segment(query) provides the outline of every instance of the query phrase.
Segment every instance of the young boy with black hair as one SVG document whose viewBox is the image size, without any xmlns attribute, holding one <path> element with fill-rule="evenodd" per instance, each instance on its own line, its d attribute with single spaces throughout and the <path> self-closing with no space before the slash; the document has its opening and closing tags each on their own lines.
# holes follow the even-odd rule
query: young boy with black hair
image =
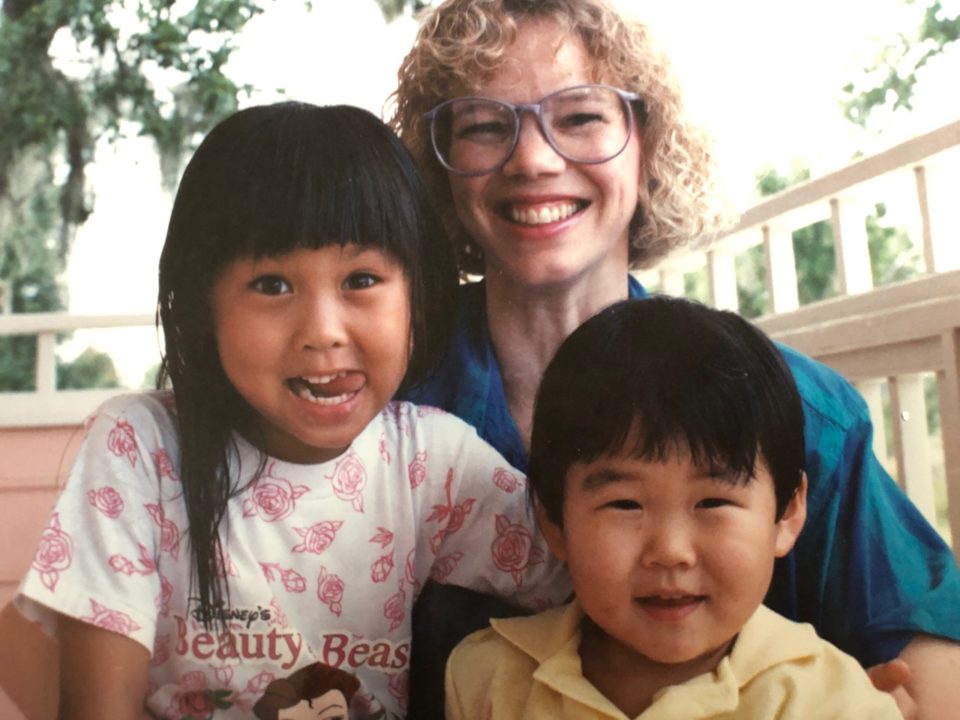
<svg viewBox="0 0 960 720">
<path fill-rule="evenodd" d="M 577 596 L 573 603 L 532 617 L 492 620 L 493 627 L 470 636 L 456 648 L 447 666 L 447 718 L 640 718 L 644 720 L 713 718 L 761 720 L 830 718 L 882 720 L 902 718 L 892 697 L 875 689 L 857 661 L 818 637 L 810 625 L 794 623 L 762 606 L 777 558 L 790 552 L 807 514 L 802 405 L 790 372 L 771 340 L 741 317 L 675 298 L 619 302 L 585 323 L 564 342 L 544 374 L 534 415 L 529 480 L 541 528 L 553 552 L 568 564 Z"/>
</svg>

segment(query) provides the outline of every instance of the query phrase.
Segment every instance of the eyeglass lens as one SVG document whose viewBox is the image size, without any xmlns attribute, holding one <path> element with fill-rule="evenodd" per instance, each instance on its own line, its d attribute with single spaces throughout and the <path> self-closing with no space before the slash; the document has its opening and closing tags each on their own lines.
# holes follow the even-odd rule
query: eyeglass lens
<svg viewBox="0 0 960 720">
<path fill-rule="evenodd" d="M 626 103 L 614 89 L 600 86 L 571 87 L 541 100 L 541 128 L 547 140 L 556 151 L 573 162 L 597 163 L 609 160 L 623 149 L 629 137 L 630 121 Z M 494 170 L 506 162 L 514 148 L 519 131 L 520 113 L 511 105 L 489 99 L 468 97 L 452 100 L 441 108 L 434 117 L 432 130 L 436 149 L 447 166 L 457 171 L 470 174 L 480 174 Z"/>
</svg>

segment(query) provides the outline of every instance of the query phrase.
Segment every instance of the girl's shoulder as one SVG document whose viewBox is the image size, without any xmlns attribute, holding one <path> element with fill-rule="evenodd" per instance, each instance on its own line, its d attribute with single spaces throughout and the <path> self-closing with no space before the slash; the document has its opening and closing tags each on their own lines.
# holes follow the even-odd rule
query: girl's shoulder
<svg viewBox="0 0 960 720">
<path fill-rule="evenodd" d="M 161 390 L 121 394 L 106 400 L 85 420 L 84 427 L 88 434 L 99 427 L 110 430 L 121 428 L 130 434 L 168 437 L 176 434 L 177 429 L 174 397 L 171 391 Z"/>
<path fill-rule="evenodd" d="M 473 427 L 458 417 L 436 407 L 405 401 L 394 401 L 387 404 L 376 421 L 381 425 L 381 430 L 388 436 L 392 435 L 401 438 L 419 437 L 425 439 L 435 436 L 438 432 L 448 439 L 457 438 L 468 438 L 478 435 Z"/>
</svg>

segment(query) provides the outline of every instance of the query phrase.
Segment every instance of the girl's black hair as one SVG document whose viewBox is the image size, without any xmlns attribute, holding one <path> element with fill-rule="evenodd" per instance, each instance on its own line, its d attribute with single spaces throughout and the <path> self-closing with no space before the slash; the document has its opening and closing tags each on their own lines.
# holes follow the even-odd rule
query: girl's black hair
<svg viewBox="0 0 960 720">
<path fill-rule="evenodd" d="M 165 350 L 157 385 L 173 384 L 181 443 L 180 475 L 186 506 L 199 601 L 205 618 L 214 617 L 223 600 L 223 553 L 219 530 L 229 498 L 243 488 L 231 487 L 227 460 L 236 450 L 230 435 L 252 413 L 224 375 L 214 338 L 210 294 L 215 278 L 234 258 L 282 255 L 297 249 L 353 244 L 385 251 L 403 266 L 410 288 L 412 352 L 402 388 L 422 377 L 446 348 L 456 305 L 457 269 L 450 245 L 412 158 L 391 130 L 372 113 L 350 106 L 321 107 L 291 102 L 242 109 L 216 126 L 202 142 L 186 168 L 176 196 L 159 267 L 158 321 L 162 325 Z"/>
<path fill-rule="evenodd" d="M 803 413 L 801 399 L 790 371 L 777 348 L 759 329 L 732 312 L 718 311 L 688 300 L 659 297 L 645 300 L 627 300 L 611 306 L 581 325 L 561 346 L 545 372 L 536 400 L 529 467 L 530 487 L 552 522 L 561 525 L 565 480 L 572 463 L 588 463 L 603 456 L 625 454 L 651 461 L 665 460 L 678 450 L 688 450 L 695 465 L 726 470 L 746 482 L 754 476 L 759 452 L 775 483 L 778 520 L 800 484 L 804 461 Z"/>
</svg>

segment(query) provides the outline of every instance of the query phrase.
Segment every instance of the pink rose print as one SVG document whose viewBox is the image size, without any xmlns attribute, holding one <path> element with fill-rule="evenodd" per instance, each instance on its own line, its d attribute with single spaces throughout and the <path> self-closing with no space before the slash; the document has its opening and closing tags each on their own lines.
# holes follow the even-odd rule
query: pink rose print
<svg viewBox="0 0 960 720">
<path fill-rule="evenodd" d="M 415 560 L 416 554 L 415 549 L 411 549 L 406 558 L 404 565 L 404 575 L 406 580 L 412 584 L 416 585 Z"/>
<path fill-rule="evenodd" d="M 218 575 L 223 578 L 232 577 L 239 577 L 240 574 L 233 562 L 229 552 L 224 552 L 222 556 L 218 556 L 216 559 Z"/>
<path fill-rule="evenodd" d="M 334 542 L 337 532 L 343 525 L 343 521 L 322 521 L 309 528 L 293 528 L 302 539 L 302 542 L 292 547 L 291 552 L 321 554 Z"/>
<path fill-rule="evenodd" d="M 161 448 L 156 452 L 151 454 L 158 477 L 162 479 L 166 478 L 177 483 L 178 480 L 175 474 L 173 464 L 166 450 Z"/>
<path fill-rule="evenodd" d="M 138 559 L 139 567 L 134 562 L 122 555 L 117 554 L 110 557 L 108 561 L 109 566 L 116 572 L 130 576 L 135 574 L 144 576 L 149 575 L 156 571 L 156 566 L 147 549 L 144 545 L 138 543 L 139 551 L 139 555 Z"/>
<path fill-rule="evenodd" d="M 344 584 L 341 578 L 335 574 L 328 573 L 325 567 L 321 566 L 318 581 L 317 595 L 319 599 L 323 604 L 328 605 L 333 614 L 339 617 L 342 612 L 342 601 L 344 589 Z"/>
<path fill-rule="evenodd" d="M 393 542 L 394 536 L 392 532 L 382 527 L 378 527 L 378 533 L 372 537 L 369 542 L 379 544 L 381 548 L 385 548 Z"/>
<path fill-rule="evenodd" d="M 402 672 L 390 675 L 388 681 L 388 689 L 391 695 L 399 702 L 402 714 L 406 711 L 408 699 L 408 690 L 409 672 L 405 670 Z"/>
<path fill-rule="evenodd" d="M 497 536 L 491 546 L 491 551 L 494 563 L 502 571 L 511 573 L 518 588 L 523 586 L 523 570 L 530 566 L 544 561 L 544 551 L 533 544 L 532 534 L 526 526 L 519 524 L 511 524 L 508 518 L 502 515 L 497 515 L 495 520 Z"/>
<path fill-rule="evenodd" d="M 378 447 L 380 455 L 383 460 L 385 464 L 389 465 L 391 462 L 391 455 L 388 448 L 386 438 L 384 435 L 381 435 Z"/>
<path fill-rule="evenodd" d="M 382 556 L 371 565 L 371 580 L 375 583 L 380 583 L 385 581 L 391 573 L 394 567 L 394 552 Z"/>
<path fill-rule="evenodd" d="M 159 597 L 157 598 L 158 612 L 160 616 L 166 618 L 169 614 L 170 601 L 171 601 L 174 588 L 171 582 L 161 574 L 160 576 L 161 590 Z"/>
<path fill-rule="evenodd" d="M 88 503 L 110 519 L 115 519 L 119 517 L 124 508 L 124 503 L 122 498 L 118 492 L 113 487 L 103 487 L 96 490 L 87 491 Z"/>
<path fill-rule="evenodd" d="M 331 483 L 334 494 L 340 500 L 351 503 L 356 512 L 363 512 L 363 492 L 367 479 L 365 467 L 359 457 L 351 450 L 344 458 L 337 463 L 332 476 L 327 476 Z"/>
<path fill-rule="evenodd" d="M 133 428 L 129 422 L 122 420 L 117 420 L 114 427 L 108 435 L 107 444 L 108 449 L 115 455 L 119 457 L 125 457 L 129 462 L 132 468 L 136 466 L 138 451 L 136 439 Z"/>
<path fill-rule="evenodd" d="M 427 451 L 422 451 L 415 454 L 414 458 L 408 465 L 408 476 L 410 488 L 414 489 L 421 485 L 426 476 L 426 467 Z"/>
<path fill-rule="evenodd" d="M 153 504 L 146 504 L 145 507 L 160 530 L 160 550 L 169 553 L 174 559 L 178 559 L 180 542 L 180 531 L 174 522 L 166 518 L 164 510 L 162 506 Z"/>
<path fill-rule="evenodd" d="M 156 635 L 154 643 L 154 649 L 150 661 L 150 665 L 155 667 L 162 665 L 168 661 L 170 656 L 169 642 L 170 638 L 169 634 Z"/>
<path fill-rule="evenodd" d="M 59 513 L 54 512 L 48 525 L 41 536 L 39 546 L 31 566 L 40 573 L 41 581 L 51 592 L 55 591 L 59 580 L 60 573 L 72 565 L 72 541 L 70 535 L 61 530 L 59 519 Z"/>
<path fill-rule="evenodd" d="M 79 619 L 101 628 L 127 636 L 131 635 L 137 630 L 142 628 L 131 619 L 129 615 L 120 611 L 107 609 L 91 598 L 90 602 L 93 613 L 91 617 L 83 617 Z"/>
<path fill-rule="evenodd" d="M 288 627 L 287 617 L 281 608 L 276 598 L 272 598 L 270 605 L 272 612 L 272 617 L 268 624 L 284 629 Z"/>
<path fill-rule="evenodd" d="M 496 486 L 507 493 L 512 493 L 517 490 L 520 484 L 516 476 L 505 468 L 499 467 L 494 471 L 493 481 Z"/>
<path fill-rule="evenodd" d="M 446 523 L 430 540 L 430 546 L 433 553 L 437 554 L 444 539 L 458 531 L 462 526 L 466 516 L 470 513 L 475 502 L 475 498 L 468 498 L 462 503 L 455 505 L 452 498 L 453 468 L 448 471 L 445 487 L 446 504 L 435 504 L 427 522 Z"/>
<path fill-rule="evenodd" d="M 258 516 L 266 522 L 273 522 L 284 519 L 294 512 L 296 500 L 310 490 L 305 486 L 293 486 L 286 478 L 275 477 L 272 473 L 276 463 L 269 463 L 265 474 L 253 482 L 247 492 L 248 496 L 242 503 L 244 517 Z"/>
<path fill-rule="evenodd" d="M 385 602 L 383 608 L 383 613 L 385 618 L 391 621 L 389 631 L 393 631 L 399 627 L 404 621 L 406 613 L 405 608 L 405 602 L 406 596 L 402 584 L 400 589 Z"/>
<path fill-rule="evenodd" d="M 223 686 L 229 686 L 232 682 L 234 674 L 234 669 L 231 665 L 217 666 L 210 665 L 214 671 L 214 675 L 217 683 Z"/>
<path fill-rule="evenodd" d="M 260 565 L 265 577 L 268 582 L 273 582 L 278 575 L 286 591 L 290 593 L 303 593 L 306 589 L 306 579 L 295 570 L 282 568 L 279 564 L 261 562 Z"/>
<path fill-rule="evenodd" d="M 454 570 L 464 554 L 458 551 L 451 554 L 438 558 L 434 563 L 429 577 L 436 582 L 443 582 Z"/>
</svg>

